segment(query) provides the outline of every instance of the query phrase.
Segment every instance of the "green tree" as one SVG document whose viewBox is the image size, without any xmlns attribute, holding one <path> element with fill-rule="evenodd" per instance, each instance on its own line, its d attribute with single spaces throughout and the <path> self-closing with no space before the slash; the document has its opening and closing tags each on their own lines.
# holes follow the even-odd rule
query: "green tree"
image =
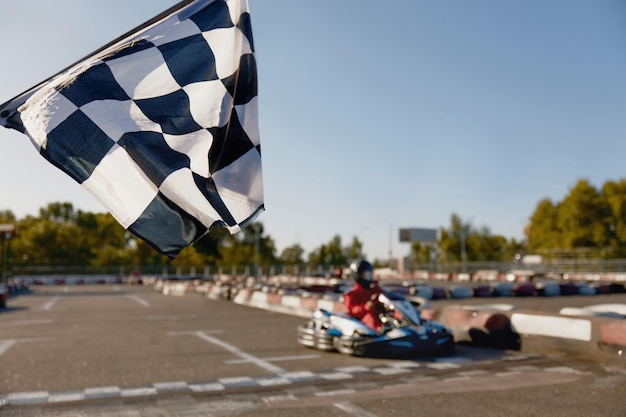
<svg viewBox="0 0 626 417">
<path fill-rule="evenodd" d="M 90 264 L 100 266 L 125 265 L 132 263 L 133 253 L 136 249 L 135 238 L 120 225 L 110 214 L 95 213 L 86 213 L 79 211 L 76 223 L 80 227 L 83 244 L 91 249 L 92 255 L 92 260 Z"/>
<path fill-rule="evenodd" d="M 599 247 L 604 247 L 608 245 L 609 229 L 611 223 L 611 208 L 602 194 L 585 180 L 580 180 L 560 204 L 558 212 L 558 226 L 562 233 L 561 247 L 565 249 Z"/>
<path fill-rule="evenodd" d="M 345 256 L 344 249 L 342 245 L 342 241 L 340 235 L 335 235 L 329 242 L 326 246 L 326 256 L 324 264 L 337 266 L 338 265 L 343 265 L 347 263 L 347 257 Z"/>
<path fill-rule="evenodd" d="M 464 240 L 466 243 L 465 248 L 467 251 L 467 240 L 470 234 L 471 225 L 462 223 L 463 221 L 460 216 L 453 212 L 450 219 L 450 227 L 447 229 L 442 229 L 439 236 L 438 247 L 441 253 L 441 257 L 440 260 L 446 262 L 460 262 L 461 260 Z"/>
<path fill-rule="evenodd" d="M 543 249 L 559 248 L 562 240 L 561 235 L 561 230 L 559 226 L 559 207 L 553 203 L 550 199 L 545 198 L 540 201 L 531 217 L 528 237 L 530 250 L 533 252 Z"/>
<path fill-rule="evenodd" d="M 85 244 L 79 227 L 76 222 L 78 213 L 74 211 L 72 203 L 51 203 L 46 207 L 39 210 L 39 218 L 29 216 L 19 223 L 19 235 L 14 247 L 14 253 L 17 260 L 28 261 L 29 263 L 55 265 L 88 265 L 92 257 L 90 246 Z"/>
<path fill-rule="evenodd" d="M 231 234 L 225 227 L 220 227 L 216 226 L 208 230 L 210 231 L 193 244 L 197 252 L 203 255 L 207 262 L 213 264 L 217 264 L 222 260 L 221 247 L 228 242 L 232 243 Z"/>
<path fill-rule="evenodd" d="M 314 250 L 309 253 L 308 259 L 309 265 L 327 265 L 327 248 L 325 244 L 322 244 L 321 246 Z"/>
<path fill-rule="evenodd" d="M 169 265 L 171 262 L 170 258 L 159 253 L 144 241 L 138 238 L 132 238 L 129 242 L 134 249 L 130 255 L 130 265 L 138 267 L 144 265 L 158 265 L 162 266 Z"/>
<path fill-rule="evenodd" d="M 346 257 L 350 260 L 353 260 L 365 257 L 362 250 L 363 246 L 363 243 L 355 236 L 352 240 L 351 244 L 347 249 L 346 253 Z"/>
<path fill-rule="evenodd" d="M 283 263 L 287 265 L 298 265 L 304 263 L 303 256 L 305 252 L 303 248 L 298 244 L 294 244 L 294 245 L 284 248 L 280 255 L 279 260 Z"/>
<path fill-rule="evenodd" d="M 234 235 L 226 235 L 219 250 L 220 258 L 217 264 L 222 266 L 245 265 L 254 265 L 258 259 L 259 265 L 271 265 L 276 263 L 275 245 L 271 237 L 265 234 L 263 223 L 255 222 Z"/>
<path fill-rule="evenodd" d="M 415 262 L 419 264 L 427 265 L 430 264 L 431 260 L 432 245 L 427 243 L 419 242 L 411 242 L 411 253 Z"/>
<path fill-rule="evenodd" d="M 0 223 L 2 223 L 15 224 L 17 220 L 14 214 L 11 210 L 0 210 Z"/>
<path fill-rule="evenodd" d="M 172 266 L 178 266 L 201 267 L 206 263 L 204 261 L 205 259 L 196 249 L 193 245 L 182 249 L 177 257 L 171 261 Z"/>
<path fill-rule="evenodd" d="M 365 257 L 362 251 L 362 242 L 356 237 L 353 238 L 349 246 L 343 246 L 341 236 L 336 234 L 328 243 L 322 245 L 310 253 L 308 260 L 310 265 L 339 266 L 347 265 L 350 261 Z"/>
<path fill-rule="evenodd" d="M 532 216 L 528 230 L 529 247 L 531 251 L 542 251 L 549 256 L 556 256 L 563 251 L 568 254 L 575 250 L 578 254 L 582 249 L 592 256 L 604 256 L 613 257 L 626 255 L 626 180 L 614 181 L 607 181 L 599 191 L 587 181 L 583 179 L 578 181 L 561 202 L 553 203 L 549 199 L 544 199 L 539 202 Z"/>
<path fill-rule="evenodd" d="M 65 224 L 72 223 L 76 220 L 77 214 L 74 209 L 73 204 L 68 202 L 57 202 L 53 203 L 49 203 L 45 208 L 40 208 L 39 213 L 39 220 L 47 220 L 53 223 L 61 224 Z"/>
<path fill-rule="evenodd" d="M 453 213 L 450 219 L 450 228 L 440 230 L 440 236 L 437 244 L 440 255 L 439 261 L 445 263 L 450 263 L 484 261 L 498 261 L 511 259 L 514 255 L 513 251 L 518 249 L 518 245 L 513 242 L 509 242 L 505 237 L 498 235 L 493 235 L 487 226 L 483 226 L 479 228 L 474 228 L 470 222 L 464 222 L 462 218 L 457 214 Z M 421 260 L 425 260 L 427 254 L 426 245 L 421 245 L 414 248 L 414 255 Z"/>
<path fill-rule="evenodd" d="M 626 256 L 626 178 L 619 181 L 607 181 L 603 187 L 602 192 L 611 212 L 610 223 L 608 227 L 608 246 L 611 250 L 614 257 L 621 257 Z"/>
<path fill-rule="evenodd" d="M 492 235 L 490 229 L 486 227 L 483 227 L 476 233 L 471 234 L 468 240 L 468 245 L 470 249 L 470 261 L 503 261 L 513 259 L 513 255 L 511 254 L 510 245 L 505 237 L 498 235 Z"/>
</svg>

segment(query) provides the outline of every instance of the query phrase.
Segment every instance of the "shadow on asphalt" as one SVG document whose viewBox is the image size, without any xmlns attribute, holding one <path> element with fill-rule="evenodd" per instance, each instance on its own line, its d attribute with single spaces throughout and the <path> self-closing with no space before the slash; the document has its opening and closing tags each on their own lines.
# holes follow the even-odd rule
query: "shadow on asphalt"
<svg viewBox="0 0 626 417">
<path fill-rule="evenodd" d="M 493 360 L 512 359 L 524 357 L 528 357 L 528 355 L 519 352 L 495 348 L 473 346 L 469 344 L 457 343 L 453 354 L 444 358 L 447 361 L 478 361 Z"/>
<path fill-rule="evenodd" d="M 6 314 L 15 312 L 19 311 L 28 310 L 28 307 L 24 307 L 20 306 L 21 307 L 9 307 L 1 308 L 0 310 L 0 314 Z"/>
</svg>

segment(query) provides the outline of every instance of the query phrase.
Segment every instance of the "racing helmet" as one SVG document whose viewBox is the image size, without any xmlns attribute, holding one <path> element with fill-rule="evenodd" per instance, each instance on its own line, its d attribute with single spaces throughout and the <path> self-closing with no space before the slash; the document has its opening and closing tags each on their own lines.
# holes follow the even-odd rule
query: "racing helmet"
<svg viewBox="0 0 626 417">
<path fill-rule="evenodd" d="M 351 264 L 351 269 L 353 273 L 354 280 L 361 281 L 373 282 L 373 272 L 374 268 L 372 264 L 365 260 L 361 260 Z"/>
</svg>

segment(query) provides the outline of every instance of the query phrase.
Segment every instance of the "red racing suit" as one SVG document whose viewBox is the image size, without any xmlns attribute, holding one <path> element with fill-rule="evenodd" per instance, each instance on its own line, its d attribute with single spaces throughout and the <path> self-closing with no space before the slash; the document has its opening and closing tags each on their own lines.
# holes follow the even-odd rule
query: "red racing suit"
<svg viewBox="0 0 626 417">
<path fill-rule="evenodd" d="M 344 303 L 350 316 L 359 320 L 368 326 L 376 330 L 380 330 L 382 323 L 379 316 L 382 306 L 377 300 L 369 303 L 375 295 L 382 293 L 382 289 L 375 283 L 369 288 L 364 287 L 357 282 L 354 286 L 348 293 L 344 294 Z"/>
</svg>

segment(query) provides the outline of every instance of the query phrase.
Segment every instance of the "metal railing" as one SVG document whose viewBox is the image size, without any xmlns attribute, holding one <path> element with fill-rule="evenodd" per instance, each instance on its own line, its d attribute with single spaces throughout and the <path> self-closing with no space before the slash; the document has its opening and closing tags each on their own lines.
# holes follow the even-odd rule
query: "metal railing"
<svg viewBox="0 0 626 417">
<path fill-rule="evenodd" d="M 271 276 L 285 274 L 296 276 L 335 276 L 337 267 L 333 265 L 258 265 L 235 265 L 226 267 L 213 265 L 193 266 L 150 265 L 140 266 L 132 266 L 128 265 L 101 267 L 91 266 L 33 265 L 24 265 L 12 264 L 9 272 L 9 276 L 17 276 L 92 275 L 129 276 L 133 274 L 174 277 L 210 277 L 216 275 L 249 276 Z M 511 271 L 527 271 L 539 274 L 546 273 L 558 274 L 573 273 L 626 273 L 626 259 L 566 259 L 564 260 L 550 260 L 534 265 L 523 264 L 518 262 L 479 262 L 428 264 L 414 264 L 404 272 L 425 271 L 436 273 L 458 274 L 464 272 L 471 274 L 484 270 L 496 270 L 503 273 Z"/>
</svg>

